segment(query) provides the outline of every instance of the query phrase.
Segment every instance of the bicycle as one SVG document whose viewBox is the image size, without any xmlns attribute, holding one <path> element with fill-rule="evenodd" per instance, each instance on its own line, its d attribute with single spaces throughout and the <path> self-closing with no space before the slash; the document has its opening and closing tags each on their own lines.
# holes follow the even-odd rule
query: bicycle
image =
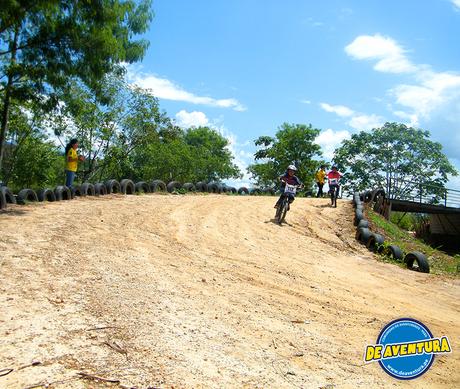
<svg viewBox="0 0 460 389">
<path fill-rule="evenodd" d="M 275 219 L 280 226 L 285 218 L 286 214 L 290 207 L 290 203 L 294 200 L 297 189 L 301 187 L 301 185 L 290 185 L 286 183 L 283 194 L 283 197 L 280 203 L 277 207 L 276 213 L 275 215 Z"/>
<path fill-rule="evenodd" d="M 329 192 L 331 199 L 331 206 L 335 208 L 337 207 L 337 200 L 339 193 L 340 187 L 337 181 L 338 180 L 332 179 L 329 183 Z"/>
</svg>

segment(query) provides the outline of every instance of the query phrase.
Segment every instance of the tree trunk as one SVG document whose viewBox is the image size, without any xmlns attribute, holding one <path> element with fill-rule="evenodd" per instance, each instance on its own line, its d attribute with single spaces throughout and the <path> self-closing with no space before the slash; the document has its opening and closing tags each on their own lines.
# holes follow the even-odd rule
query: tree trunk
<svg viewBox="0 0 460 389">
<path fill-rule="evenodd" d="M 1 175 L 4 151 L 5 145 L 6 133 L 8 126 L 8 120 L 9 112 L 11 97 L 11 93 L 13 85 L 13 75 L 10 70 L 8 73 L 8 80 L 7 84 L 5 88 L 5 93 L 3 103 L 3 108 L 1 114 L 0 141 L 0 173 Z M 14 65 L 16 61 L 16 56 L 17 44 L 19 32 L 19 27 L 16 27 L 13 40 L 10 44 L 11 51 L 11 55 L 10 66 Z"/>
</svg>

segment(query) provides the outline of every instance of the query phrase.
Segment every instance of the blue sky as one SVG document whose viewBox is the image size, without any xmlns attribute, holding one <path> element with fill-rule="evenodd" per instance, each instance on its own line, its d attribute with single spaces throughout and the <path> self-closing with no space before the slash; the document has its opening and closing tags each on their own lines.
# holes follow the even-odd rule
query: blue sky
<svg viewBox="0 0 460 389">
<path fill-rule="evenodd" d="M 150 41 L 150 46 L 142 63 L 128 67 L 129 81 L 151 90 L 160 100 L 161 107 L 183 127 L 206 125 L 214 127 L 228 137 L 237 163 L 244 172 L 255 150 L 253 142 L 259 135 L 273 135 L 283 122 L 311 124 L 323 131 L 317 139 L 326 158 L 331 158 L 335 147 L 354 132 L 371 129 L 388 121 L 397 121 L 430 130 L 433 140 L 439 141 L 453 164 L 460 169 L 460 0 L 342 0 L 315 1 L 311 0 L 154 0 L 155 17 L 146 38 Z M 460 179 L 454 177 L 448 186 L 460 189 Z"/>
</svg>

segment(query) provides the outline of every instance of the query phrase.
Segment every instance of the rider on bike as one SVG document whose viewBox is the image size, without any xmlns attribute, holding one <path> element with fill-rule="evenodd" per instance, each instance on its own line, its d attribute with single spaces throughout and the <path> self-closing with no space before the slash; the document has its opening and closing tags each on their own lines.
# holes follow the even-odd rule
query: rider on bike
<svg viewBox="0 0 460 389">
<path fill-rule="evenodd" d="M 297 168 L 293 165 L 289 165 L 284 175 L 280 176 L 279 179 L 281 182 L 281 195 L 273 208 L 277 208 L 279 204 L 280 204 L 282 200 L 284 195 L 284 191 L 286 184 L 286 183 L 290 185 L 296 185 L 301 186 L 302 184 L 298 177 L 294 175 L 297 170 Z M 290 203 L 294 202 L 294 198 L 293 195 L 290 199 Z"/>
<path fill-rule="evenodd" d="M 329 188 L 329 192 L 333 195 L 335 191 L 335 197 L 337 198 L 339 193 L 340 187 L 340 180 L 343 175 L 339 172 L 336 166 L 332 166 L 331 170 L 327 175 Z"/>
</svg>

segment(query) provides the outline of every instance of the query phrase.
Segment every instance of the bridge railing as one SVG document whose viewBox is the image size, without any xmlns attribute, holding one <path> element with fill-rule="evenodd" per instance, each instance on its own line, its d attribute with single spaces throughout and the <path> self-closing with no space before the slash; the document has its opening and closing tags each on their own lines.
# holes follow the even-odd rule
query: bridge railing
<svg viewBox="0 0 460 389">
<path fill-rule="evenodd" d="M 387 197 L 391 199 L 409 201 L 424 204 L 428 204 L 456 208 L 460 207 L 460 190 L 449 189 L 435 184 L 417 183 L 399 180 L 389 184 L 387 191 Z"/>
</svg>

